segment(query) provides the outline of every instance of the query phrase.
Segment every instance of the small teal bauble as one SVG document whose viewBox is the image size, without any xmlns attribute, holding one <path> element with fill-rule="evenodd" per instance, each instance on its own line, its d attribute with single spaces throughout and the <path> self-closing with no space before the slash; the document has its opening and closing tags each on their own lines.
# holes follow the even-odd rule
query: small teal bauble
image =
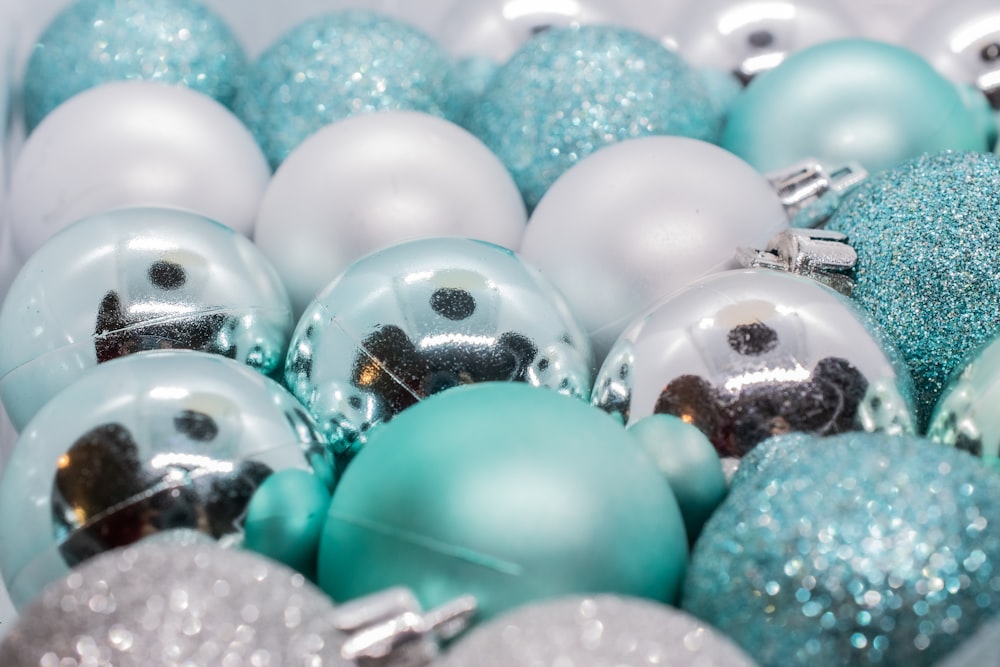
<svg viewBox="0 0 1000 667">
<path fill-rule="evenodd" d="M 237 362 L 215 355 L 184 350 L 157 350 L 133 355 L 96 367 L 50 401 L 22 431 L 0 483 L 0 568 L 15 606 L 23 605 L 47 584 L 65 574 L 67 569 L 97 554 L 170 529 L 190 529 L 227 542 L 241 542 L 248 507 L 258 489 L 274 472 L 293 469 L 317 475 L 328 488 L 333 485 L 333 471 L 325 443 L 301 405 L 279 384 Z"/>
<path fill-rule="evenodd" d="M 970 354 L 998 331 L 997 313 L 1000 308 L 1000 283 L 997 279 L 1000 251 L 996 241 L 1000 233 L 1000 157 L 987 153 L 944 153 L 921 156 L 871 179 L 848 200 L 828 223 L 830 229 L 845 233 L 858 253 L 853 298 L 871 314 L 899 351 L 914 380 L 920 428 L 924 428 L 946 382 Z"/>
<path fill-rule="evenodd" d="M 235 110 L 253 132 L 272 165 L 276 167 L 301 142 L 325 125 L 356 113 L 386 110 L 411 110 L 447 117 L 453 83 L 453 68 L 450 58 L 434 40 L 413 26 L 399 20 L 364 10 L 345 10 L 311 18 L 297 25 L 272 44 L 250 67 L 246 84 L 236 99 Z"/>
<path fill-rule="evenodd" d="M 603 25 L 591 25 L 548 29 L 524 45 L 496 73 L 477 102 L 470 107 L 465 122 L 507 165 L 530 207 L 534 207 L 551 184 L 572 165 L 602 147 L 629 138 L 658 134 L 679 135 L 709 141 L 717 141 L 722 118 L 697 73 L 677 55 L 651 38 L 631 30 Z"/>
<path fill-rule="evenodd" d="M 772 70 L 756 78 L 731 106 L 721 144 L 762 171 L 773 171 L 810 157 L 826 164 L 860 163 L 872 174 L 927 151 L 954 150 L 985 150 L 986 140 L 954 84 L 936 72 L 924 59 L 903 47 L 861 39 L 846 39 L 823 43 L 793 54 Z"/>
<path fill-rule="evenodd" d="M 911 436 L 853 433 L 823 438 L 797 438 L 785 453 L 733 488 L 707 523 L 693 551 L 683 593 L 683 607 L 725 633 L 765 667 L 801 665 L 928 665 L 949 652 L 998 611 L 1000 604 L 1000 537 L 994 528 L 1000 520 L 1000 478 L 967 453 Z"/>
<path fill-rule="evenodd" d="M 344 601 L 394 585 L 409 586 L 427 609 L 467 593 L 478 599 L 478 619 L 486 619 L 520 604 L 570 593 L 608 592 L 667 601 L 675 601 L 687 557 L 687 540 L 678 505 L 660 471 L 617 421 L 573 397 L 519 383 L 483 383 L 443 392 L 409 409 L 378 430 L 343 475 L 332 501 L 319 553 L 319 583 L 335 600 Z"/>
<path fill-rule="evenodd" d="M 54 108 L 79 92 L 110 81 L 137 79 L 183 85 L 208 95 L 226 105 L 231 104 L 246 74 L 247 60 L 241 45 L 224 21 L 196 0 L 75 0 L 59 13 L 40 36 L 31 54 L 24 77 L 24 105 L 27 127 L 32 129 Z"/>
</svg>

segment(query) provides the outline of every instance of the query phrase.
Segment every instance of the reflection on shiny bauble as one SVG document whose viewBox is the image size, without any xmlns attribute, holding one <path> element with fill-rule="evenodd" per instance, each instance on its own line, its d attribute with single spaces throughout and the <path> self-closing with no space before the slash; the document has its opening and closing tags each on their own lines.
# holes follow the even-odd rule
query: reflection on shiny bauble
<svg viewBox="0 0 1000 667">
<path fill-rule="evenodd" d="M 197 215 L 162 209 L 128 209 L 79 221 L 52 238 L 20 269 L 0 312 L 0 395 L 15 427 L 20 429 L 49 398 L 94 365 L 139 351 L 166 348 L 194 349 L 228 356 L 269 375 L 280 367 L 292 326 L 290 303 L 275 271 L 252 242 L 234 231 Z"/>
<path fill-rule="evenodd" d="M 286 386 L 305 404 L 340 453 L 349 456 L 364 443 L 368 430 L 430 395 L 458 385 L 487 381 L 517 381 L 550 388 L 585 399 L 589 392 L 592 365 L 589 343 L 558 293 L 539 272 L 506 248 L 470 239 L 441 237 L 406 242 L 361 258 L 323 291 L 304 313 L 292 337 L 285 369 Z"/>
<path fill-rule="evenodd" d="M 191 529 L 219 539 L 239 540 L 248 506 L 258 487 L 275 471 L 313 468 L 327 486 L 332 486 L 333 471 L 323 442 L 303 408 L 278 384 L 243 365 L 216 355 L 168 350 L 135 354 L 95 368 L 49 402 L 23 430 L 0 483 L 0 567 L 15 604 L 20 606 L 68 568 L 96 554 L 169 529 Z"/>
<path fill-rule="evenodd" d="M 575 667 L 600 667 L 604 665 L 628 665 L 632 667 L 753 667 L 753 662 L 727 638 L 703 622 L 676 608 L 646 600 L 608 595 L 565 597 L 520 607 L 472 631 L 454 644 L 443 658 L 434 663 L 434 667 L 534 667 L 538 665 L 571 665 Z"/>
<path fill-rule="evenodd" d="M 297 573 L 251 553 L 205 545 L 178 545 L 151 541 L 101 555 L 46 589 L 24 612 L 0 648 L 0 662 L 6 667 L 33 667 L 46 664 L 110 665 L 132 667 L 172 664 L 190 667 L 217 667 L 221 665 L 317 665 L 345 667 L 355 664 L 339 657 L 343 637 L 331 628 L 332 602 Z"/>
<path fill-rule="evenodd" d="M 976 83 L 982 75 L 1000 70 L 1000 7 L 989 0 L 955 0 L 950 2 L 933 4 L 908 30 L 902 40 L 903 44 L 920 54 L 944 76 L 956 82 Z"/>
<path fill-rule="evenodd" d="M 906 372 L 887 355 L 863 313 L 832 289 L 806 278 L 765 268 L 724 272 L 709 276 L 672 295 L 629 326 L 613 348 L 595 380 L 593 404 L 624 417 L 629 424 L 655 413 L 673 414 L 703 430 L 723 457 L 741 457 L 766 437 L 787 432 L 807 432 L 825 435 L 854 430 L 904 432 L 913 430 L 912 401 Z"/>
<path fill-rule="evenodd" d="M 997 570 L 1000 560 L 1000 478 L 971 455 L 911 436 L 851 433 L 822 438 L 797 438 L 782 456 L 732 488 L 727 498 L 709 520 L 694 549 L 683 592 L 683 608 L 719 628 L 765 667 L 833 665 L 878 665 L 899 667 L 932 664 L 967 638 L 1000 609 Z"/>
</svg>

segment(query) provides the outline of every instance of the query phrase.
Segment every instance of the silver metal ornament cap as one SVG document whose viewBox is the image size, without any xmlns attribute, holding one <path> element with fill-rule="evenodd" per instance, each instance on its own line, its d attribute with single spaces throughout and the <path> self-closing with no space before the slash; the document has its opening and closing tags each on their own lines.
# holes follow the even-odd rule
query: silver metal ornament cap
<svg viewBox="0 0 1000 667">
<path fill-rule="evenodd" d="M 766 268 L 799 274 L 821 282 L 844 294 L 849 296 L 853 289 L 853 280 L 850 275 L 857 262 L 857 253 L 848 243 L 847 236 L 838 232 L 819 229 L 790 228 L 776 234 L 763 250 L 741 249 L 737 250 L 737 259 L 741 265 L 750 268 Z"/>
<path fill-rule="evenodd" d="M 838 207 L 844 196 L 867 179 L 868 173 L 860 163 L 849 162 L 833 170 L 828 170 L 815 158 L 808 158 L 785 169 L 770 173 L 766 177 L 775 190 L 791 221 L 792 227 L 803 228 L 815 228 L 824 224 Z"/>
</svg>

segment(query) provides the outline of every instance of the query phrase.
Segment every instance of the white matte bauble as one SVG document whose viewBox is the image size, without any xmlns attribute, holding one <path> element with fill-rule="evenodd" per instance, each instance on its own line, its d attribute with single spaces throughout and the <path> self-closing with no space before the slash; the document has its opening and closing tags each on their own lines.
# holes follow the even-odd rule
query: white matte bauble
<svg viewBox="0 0 1000 667">
<path fill-rule="evenodd" d="M 455 236 L 475 238 L 516 250 L 524 232 L 527 214 L 519 191 L 502 163 L 481 141 L 456 124 L 427 114 L 403 110 L 356 115 L 323 128 L 292 152 L 276 172 L 262 199 L 253 239 L 277 269 L 289 291 L 295 312 L 300 314 L 316 294 L 356 260 L 375 251 L 404 241 L 433 236 Z"/>
<path fill-rule="evenodd" d="M 710 272 L 736 267 L 736 249 L 742 247 L 763 248 L 771 237 L 788 226 L 787 215 L 768 181 L 744 161 L 711 143 L 673 136 L 639 138 L 609 146 L 585 158 L 556 181 L 532 212 L 520 253 L 559 287 L 591 338 L 598 364 L 629 322 L 661 298 Z"/>
<path fill-rule="evenodd" d="M 903 44 L 923 56 L 939 73 L 956 82 L 975 83 L 983 75 L 1000 69 L 1000 5 L 990 0 L 960 0 L 955 2 L 938 2 L 912 26 L 903 39 Z"/>
<path fill-rule="evenodd" d="M 251 134 L 231 111 L 207 96 L 182 87 L 149 82 L 129 81 L 102 85 L 75 96 L 51 112 L 28 137 L 11 174 L 10 219 L 14 252 L 23 262 L 59 229 L 86 217 L 129 207 L 158 207 L 178 209 L 215 220 L 243 234 L 250 235 L 257 206 L 270 176 L 269 166 Z"/>
</svg>

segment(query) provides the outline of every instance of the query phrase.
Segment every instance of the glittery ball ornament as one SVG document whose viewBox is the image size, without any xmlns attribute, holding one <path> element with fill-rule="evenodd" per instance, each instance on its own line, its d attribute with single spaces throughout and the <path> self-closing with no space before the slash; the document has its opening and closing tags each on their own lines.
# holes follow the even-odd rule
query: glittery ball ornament
<svg viewBox="0 0 1000 667">
<path fill-rule="evenodd" d="M 22 432 L 0 483 L 0 567 L 15 605 L 21 606 L 71 567 L 99 553 L 171 529 L 190 529 L 217 539 L 240 542 L 247 507 L 258 488 L 275 472 L 287 469 L 314 470 L 330 486 L 334 476 L 325 444 L 302 407 L 277 383 L 236 362 L 214 355 L 189 351 L 163 350 L 132 355 L 92 370 L 49 402 Z"/>
<path fill-rule="evenodd" d="M 683 608 L 719 628 L 764 666 L 813 665 L 927 665 L 948 652 L 995 614 L 1000 603 L 1000 577 L 995 566 L 1000 558 L 1000 538 L 995 529 L 1000 519 L 1000 477 L 966 453 L 910 436 L 851 433 L 823 438 L 798 438 L 781 460 L 774 459 L 759 472 L 731 488 L 729 496 L 709 520 L 694 549 L 683 592 Z"/>
<path fill-rule="evenodd" d="M 591 25 L 548 29 L 524 45 L 498 70 L 477 102 L 470 107 L 464 123 L 498 155 L 512 173 L 530 209 L 534 207 L 556 179 L 571 166 L 602 147 L 629 138 L 660 134 L 679 135 L 710 141 L 718 140 L 721 118 L 697 74 L 679 56 L 648 36 L 623 28 L 601 25 Z"/>
<path fill-rule="evenodd" d="M 344 10 L 311 18 L 297 25 L 271 45 L 250 67 L 247 82 L 236 99 L 235 109 L 256 137 L 272 165 L 276 167 L 301 142 L 325 125 L 355 113 L 390 110 L 412 110 L 447 117 L 453 72 L 451 59 L 431 37 L 405 22 L 365 10 Z"/>
<path fill-rule="evenodd" d="M 676 608 L 647 600 L 609 595 L 595 595 L 590 597 L 574 596 L 530 604 L 511 611 L 472 631 L 454 644 L 443 658 L 434 663 L 434 667 L 534 667 L 538 665 L 565 665 L 575 667 L 602 667 L 606 665 L 627 665 L 637 667 L 753 667 L 753 661 L 728 639 L 703 622 Z"/>
<path fill-rule="evenodd" d="M 41 35 L 32 52 L 24 78 L 24 107 L 28 129 L 33 128 L 54 108 L 79 92 L 110 81 L 139 79 L 171 84 L 180 84 L 210 96 L 227 106 L 231 103 L 246 74 L 247 60 L 241 45 L 224 21 L 196 0 L 75 0 L 59 13 Z"/>
<path fill-rule="evenodd" d="M 996 240 L 1000 234 L 1000 157 L 985 153 L 945 153 L 921 156 L 871 179 L 859 188 L 828 223 L 828 228 L 847 234 L 858 256 L 853 297 L 866 309 L 894 343 L 914 380 L 920 427 L 925 428 L 931 412 L 951 374 L 957 371 L 968 356 L 998 331 L 997 313 L 1000 308 L 1000 284 L 995 276 L 1000 254 Z"/>
<path fill-rule="evenodd" d="M 177 545 L 159 542 L 147 542 L 101 555 L 46 589 L 22 614 L 0 647 L 0 662 L 6 667 L 36 667 L 40 665 L 114 665 L 118 667 L 147 667 L 151 665 L 183 665 L 187 667 L 215 667 L 221 665 L 317 665 L 347 667 L 354 664 L 339 655 L 344 637 L 331 628 L 332 602 L 300 574 L 254 554 L 207 545 Z"/>
<path fill-rule="evenodd" d="M 812 46 L 789 56 L 780 65 L 754 80 L 731 105 L 720 144 L 763 172 L 778 170 L 810 157 L 830 166 L 857 161 L 872 175 L 928 151 L 953 150 L 985 150 L 988 144 L 974 113 L 965 104 L 955 84 L 941 76 L 922 57 L 903 47 L 867 39 L 842 39 Z"/>
<path fill-rule="evenodd" d="M 677 502 L 657 467 L 616 420 L 575 398 L 526 384 L 494 382 L 456 388 L 428 398 L 376 430 L 341 478 L 331 504 L 319 552 L 319 583 L 335 600 L 344 601 L 398 584 L 412 589 L 426 609 L 467 593 L 477 598 L 477 619 L 485 620 L 521 604 L 571 593 L 608 592 L 666 601 L 675 601 L 687 558 L 687 539 Z"/>
<path fill-rule="evenodd" d="M 654 414 L 672 414 L 697 427 L 713 442 L 720 456 L 739 458 L 769 436 L 790 432 L 808 432 L 824 435 L 854 430 L 913 431 L 912 398 L 906 371 L 888 355 L 864 313 L 838 292 L 811 279 L 769 269 L 750 269 L 718 273 L 704 278 L 671 295 L 633 323 L 612 348 L 595 381 L 593 404 L 622 416 L 630 424 Z"/>
<path fill-rule="evenodd" d="M 289 299 L 274 269 L 246 237 L 200 216 L 163 209 L 129 209 L 81 220 L 55 235 L 25 263 L 12 285 L 0 312 L 0 396 L 15 428 L 20 429 L 48 399 L 96 364 L 136 352 L 164 348 L 184 348 L 216 353 L 238 360 L 268 375 L 280 368 L 293 325 Z"/>
<path fill-rule="evenodd" d="M 504 247 L 454 236 L 408 241 L 371 254 L 357 261 L 322 292 L 306 310 L 293 333 L 285 367 L 285 384 L 306 405 L 340 453 L 348 457 L 364 444 L 369 430 L 432 394 L 460 385 L 486 381 L 517 381 L 550 388 L 583 399 L 590 393 L 591 363 L 590 345 L 561 297 L 538 270 Z"/>
</svg>

